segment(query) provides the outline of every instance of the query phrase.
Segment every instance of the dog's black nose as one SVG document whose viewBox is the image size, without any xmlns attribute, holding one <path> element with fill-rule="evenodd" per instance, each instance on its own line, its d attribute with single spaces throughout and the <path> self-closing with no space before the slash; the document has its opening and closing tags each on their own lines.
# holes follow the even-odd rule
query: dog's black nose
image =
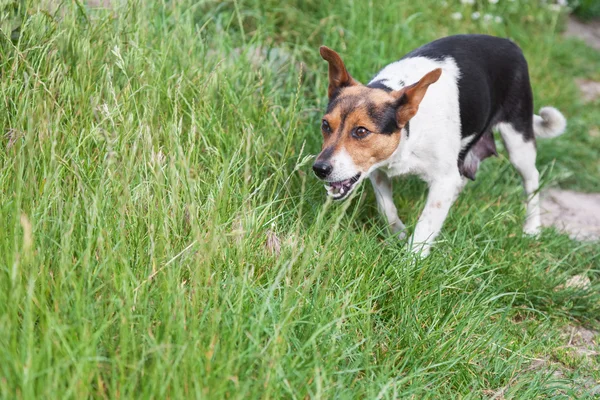
<svg viewBox="0 0 600 400">
<path fill-rule="evenodd" d="M 322 179 L 326 178 L 331 172 L 333 168 L 331 164 L 327 163 L 328 162 L 317 161 L 313 166 L 314 171 L 317 176 L 318 177 Z"/>
</svg>

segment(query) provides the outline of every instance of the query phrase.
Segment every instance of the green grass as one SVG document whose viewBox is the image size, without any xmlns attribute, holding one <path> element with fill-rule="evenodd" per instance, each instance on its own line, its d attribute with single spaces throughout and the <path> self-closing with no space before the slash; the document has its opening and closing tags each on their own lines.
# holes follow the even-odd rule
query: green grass
<svg viewBox="0 0 600 400">
<path fill-rule="evenodd" d="M 569 118 L 568 134 L 539 144 L 538 163 L 544 183 L 587 191 L 598 190 L 600 137 L 589 134 L 600 121 L 599 103 L 582 104 L 573 78 L 600 79 L 600 54 L 559 34 L 563 16 L 532 1 L 443 5 L 435 0 L 331 1 L 185 1 L 134 1 L 111 10 L 94 9 L 78 2 L 45 12 L 36 1 L 0 2 L 0 134 L 0 396 L 7 399 L 60 398 L 444 398 L 526 398 L 586 396 L 591 388 L 580 382 L 600 381 L 598 356 L 580 357 L 565 349 L 569 326 L 597 326 L 600 313 L 599 244 L 576 242 L 549 228 L 538 240 L 522 236 L 523 207 L 520 180 L 504 154 L 488 161 L 458 200 L 430 257 L 416 263 L 397 240 L 388 236 L 376 211 L 372 190 L 365 185 L 351 202 L 331 205 L 309 167 L 320 146 L 319 120 L 326 103 L 327 68 L 316 50 L 324 43 L 340 52 L 353 76 L 363 82 L 388 62 L 437 37 L 460 32 L 481 32 L 511 37 L 521 45 L 530 63 L 536 106 L 557 105 Z M 412 228 L 424 203 L 425 186 L 413 178 L 397 180 L 395 196 L 401 218 Z M 593 286 L 585 290 L 560 286 L 574 274 L 588 274 Z M 470 19 L 474 10 L 503 16 L 501 24 Z M 541 367 L 531 367 L 534 360 L 546 360 Z M 460 10 L 462 20 L 450 18 Z"/>
</svg>

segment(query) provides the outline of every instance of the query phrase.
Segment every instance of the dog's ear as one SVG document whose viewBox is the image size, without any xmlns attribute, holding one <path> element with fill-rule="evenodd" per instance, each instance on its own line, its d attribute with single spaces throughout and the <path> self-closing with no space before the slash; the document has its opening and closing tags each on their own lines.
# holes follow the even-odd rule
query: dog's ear
<svg viewBox="0 0 600 400">
<path fill-rule="evenodd" d="M 328 95 L 330 99 L 334 97 L 337 91 L 341 88 L 349 86 L 359 85 L 359 83 L 351 77 L 338 53 L 325 46 L 320 46 L 320 54 L 324 60 L 326 60 L 329 64 L 329 80 Z"/>
<path fill-rule="evenodd" d="M 391 93 L 397 100 L 397 122 L 400 127 L 404 127 L 409 120 L 417 113 L 419 106 L 426 93 L 429 86 L 430 85 L 438 81 L 443 71 L 439 68 L 429 72 L 425 75 L 416 83 Z"/>
</svg>

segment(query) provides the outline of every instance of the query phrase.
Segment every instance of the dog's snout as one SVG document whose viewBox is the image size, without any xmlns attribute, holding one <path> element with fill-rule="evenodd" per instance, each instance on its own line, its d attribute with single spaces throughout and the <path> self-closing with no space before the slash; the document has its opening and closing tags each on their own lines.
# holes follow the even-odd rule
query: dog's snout
<svg viewBox="0 0 600 400">
<path fill-rule="evenodd" d="M 332 171 L 333 167 L 330 163 L 321 161 L 317 161 L 313 166 L 313 170 L 317 176 L 321 179 L 325 179 Z"/>
</svg>

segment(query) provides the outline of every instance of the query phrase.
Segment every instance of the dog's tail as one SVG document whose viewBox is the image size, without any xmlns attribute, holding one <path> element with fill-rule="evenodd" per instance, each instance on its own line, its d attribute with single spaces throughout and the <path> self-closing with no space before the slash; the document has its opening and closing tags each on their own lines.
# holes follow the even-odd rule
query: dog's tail
<svg viewBox="0 0 600 400">
<path fill-rule="evenodd" d="M 567 123 L 565 117 L 560 111 L 553 107 L 544 107 L 540 109 L 540 115 L 534 115 L 534 120 L 533 125 L 535 137 L 540 138 L 551 138 L 556 137 L 564 133 Z"/>
</svg>

